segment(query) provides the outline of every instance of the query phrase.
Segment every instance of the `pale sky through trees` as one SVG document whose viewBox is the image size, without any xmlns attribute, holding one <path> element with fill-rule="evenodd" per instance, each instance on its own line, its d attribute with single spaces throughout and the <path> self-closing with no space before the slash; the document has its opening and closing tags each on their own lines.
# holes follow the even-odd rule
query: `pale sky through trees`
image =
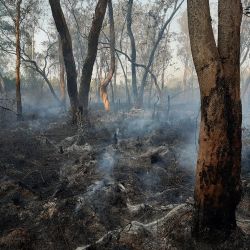
<svg viewBox="0 0 250 250">
<path fill-rule="evenodd" d="M 182 66 L 177 55 L 176 56 L 177 50 L 177 43 L 173 39 L 170 43 L 170 48 L 171 46 L 172 51 L 174 51 L 173 55 L 172 66 L 168 67 L 167 74 L 169 78 L 181 78 L 183 73 Z M 180 32 L 180 28 L 178 22 L 178 20 L 186 8 L 186 3 L 184 3 L 182 7 L 180 9 L 176 14 L 171 23 L 170 33 L 171 32 L 179 33 Z M 36 48 L 37 50 L 42 49 L 43 46 L 43 42 L 47 40 L 47 35 L 42 31 L 38 31 L 35 35 Z M 49 11 L 45 11 L 46 18 L 41 19 L 40 24 L 43 28 L 44 30 L 48 30 L 45 28 L 49 26 L 48 21 L 52 21 L 52 16 L 49 9 L 49 5 L 46 3 L 44 3 L 44 8 Z M 145 0 L 138 0 L 138 2 L 147 3 L 151 3 L 151 1 Z"/>
</svg>

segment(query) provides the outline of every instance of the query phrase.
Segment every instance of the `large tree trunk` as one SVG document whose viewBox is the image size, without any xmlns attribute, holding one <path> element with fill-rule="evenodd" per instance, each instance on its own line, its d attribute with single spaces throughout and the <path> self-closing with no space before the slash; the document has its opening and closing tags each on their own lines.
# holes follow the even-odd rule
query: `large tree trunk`
<svg viewBox="0 0 250 250">
<path fill-rule="evenodd" d="M 22 119 L 22 108 L 21 89 L 20 70 L 21 63 L 20 44 L 20 35 L 21 37 L 20 30 L 20 24 L 21 6 L 22 0 L 18 0 L 16 4 L 16 16 L 15 23 L 16 41 L 16 97 L 17 115 L 17 119 Z"/>
<path fill-rule="evenodd" d="M 100 95 L 102 99 L 104 106 L 104 107 L 106 111 L 110 111 L 110 103 L 108 97 L 107 88 L 109 84 L 112 79 L 113 75 L 114 74 L 116 65 L 115 64 L 115 31 L 113 13 L 112 0 L 109 0 L 108 3 L 109 14 L 110 30 L 110 46 L 111 62 L 110 69 L 108 74 L 106 78 L 101 82 L 100 87 Z"/>
<path fill-rule="evenodd" d="M 78 107 L 78 103 L 77 80 L 77 75 L 74 57 L 73 55 L 72 42 L 68 27 L 65 18 L 60 4 L 60 0 L 49 0 L 50 5 L 52 12 L 53 17 L 56 25 L 57 30 L 59 33 L 61 39 L 62 45 L 63 54 L 65 67 L 67 75 L 67 88 L 71 106 L 72 114 L 72 120 L 74 124 L 76 121 L 76 114 Z"/>
<path fill-rule="evenodd" d="M 61 100 L 64 106 L 66 106 L 66 101 L 65 84 L 65 69 L 63 56 L 62 43 L 60 36 L 59 37 L 58 39 L 59 43 L 59 52 L 58 50 L 59 56 L 59 72 L 60 84 L 60 88 Z"/>
<path fill-rule="evenodd" d="M 193 234 L 198 240 L 210 239 L 215 239 L 226 236 L 236 227 L 235 210 L 240 200 L 241 192 L 240 174 L 241 164 L 241 124 L 242 116 L 240 94 L 240 29 L 242 13 L 241 0 L 219 0 L 219 9 L 218 49 L 216 46 L 211 24 L 211 19 L 209 5 L 209 0 L 188 0 L 188 17 L 190 38 L 193 58 L 199 82 L 201 95 L 201 117 L 199 145 L 199 151 L 196 172 L 195 195 L 195 208 L 193 220 Z"/>
<path fill-rule="evenodd" d="M 136 101 L 138 97 L 137 82 L 136 65 L 135 66 L 136 60 L 136 56 L 137 58 L 136 52 L 136 48 L 135 41 L 132 29 L 132 16 L 133 0 L 129 0 L 128 2 L 127 19 L 127 29 L 130 40 L 131 48 L 131 63 L 132 81 L 132 85 L 134 100 Z"/>
<path fill-rule="evenodd" d="M 99 37 L 105 15 L 108 2 L 108 0 L 99 0 L 96 7 L 94 17 L 88 39 L 88 49 L 87 56 L 84 63 L 82 70 L 81 82 L 80 83 L 79 96 L 80 108 L 83 115 L 87 115 L 88 109 L 89 93 L 90 89 L 90 85 L 92 74 L 94 63 L 96 59 L 98 44 Z"/>
</svg>

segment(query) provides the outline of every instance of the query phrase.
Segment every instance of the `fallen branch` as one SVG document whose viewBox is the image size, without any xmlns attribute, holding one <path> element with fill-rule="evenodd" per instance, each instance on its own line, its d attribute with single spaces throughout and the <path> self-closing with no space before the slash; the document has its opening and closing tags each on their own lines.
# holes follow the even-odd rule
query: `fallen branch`
<svg viewBox="0 0 250 250">
<path fill-rule="evenodd" d="M 186 204 L 181 204 L 177 206 L 174 208 L 164 216 L 161 218 L 149 223 L 145 224 L 142 223 L 137 221 L 133 221 L 127 225 L 124 229 L 120 229 L 112 231 L 107 232 L 107 233 L 93 244 L 89 244 L 85 246 L 81 247 L 77 247 L 76 250 L 84 250 L 91 249 L 96 246 L 101 244 L 106 240 L 110 241 L 112 237 L 116 234 L 121 234 L 121 232 L 134 233 L 135 233 L 140 229 L 142 228 L 148 231 L 157 231 L 158 226 L 162 226 L 168 222 L 175 219 L 176 217 L 180 218 L 185 214 L 190 211 L 191 211 L 192 206 L 189 204 L 184 203 Z"/>
<path fill-rule="evenodd" d="M 0 108 L 11 112 L 15 113 L 16 116 L 18 114 L 14 111 L 8 108 L 1 106 L 0 107 Z"/>
<path fill-rule="evenodd" d="M 77 247 L 76 250 L 85 250 L 90 249 L 94 246 L 99 245 L 104 242 L 104 241 L 109 239 L 109 237 L 112 237 L 115 233 L 119 234 L 122 230 L 113 230 L 115 231 L 110 231 L 107 233 L 93 244 L 89 244 L 85 246 L 81 247 Z"/>
<path fill-rule="evenodd" d="M 183 213 L 186 213 L 187 211 L 191 211 L 191 207 L 190 205 L 185 203 L 186 204 L 181 204 L 174 208 L 166 215 L 161 218 L 149 223 L 145 224 L 142 223 L 137 221 L 132 221 L 128 227 L 127 225 L 127 232 L 129 233 L 133 233 L 137 232 L 140 228 L 146 229 L 148 231 L 152 232 L 156 232 L 158 227 L 161 226 L 162 226 L 168 222 L 175 219 L 177 217 L 182 217 Z"/>
</svg>

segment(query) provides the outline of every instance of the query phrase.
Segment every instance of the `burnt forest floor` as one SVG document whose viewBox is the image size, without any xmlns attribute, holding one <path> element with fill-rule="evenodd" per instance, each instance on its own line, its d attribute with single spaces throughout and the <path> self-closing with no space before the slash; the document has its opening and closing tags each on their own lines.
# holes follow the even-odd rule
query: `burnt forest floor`
<svg viewBox="0 0 250 250">
<path fill-rule="evenodd" d="M 80 131 L 66 122 L 66 116 L 45 118 L 33 116 L 27 117 L 25 121 L 1 128 L 0 135 L 0 249 L 33 249 L 37 250 L 48 249 L 119 249 L 123 250 L 142 249 L 250 249 L 250 131 L 248 127 L 243 128 L 243 158 L 242 163 L 243 197 L 238 209 L 237 216 L 238 230 L 224 243 L 202 245 L 191 240 L 190 230 L 193 199 L 194 169 L 196 157 L 197 125 L 197 114 L 188 114 L 181 119 L 173 117 L 168 121 L 163 114 L 134 109 L 128 112 L 105 113 L 98 111 L 91 113 L 89 125 Z"/>
</svg>

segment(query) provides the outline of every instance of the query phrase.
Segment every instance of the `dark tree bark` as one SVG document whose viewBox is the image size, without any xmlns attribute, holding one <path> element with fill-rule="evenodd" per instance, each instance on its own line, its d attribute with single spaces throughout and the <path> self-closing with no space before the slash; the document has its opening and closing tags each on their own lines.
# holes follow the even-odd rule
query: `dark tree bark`
<svg viewBox="0 0 250 250">
<path fill-rule="evenodd" d="M 56 25 L 57 30 L 59 33 L 61 39 L 62 45 L 63 54 L 65 67 L 67 75 L 67 88 L 71 106 L 72 114 L 72 120 L 74 124 L 76 121 L 76 113 L 78 109 L 78 103 L 77 80 L 77 75 L 74 57 L 73 55 L 72 42 L 68 27 L 65 18 L 60 4 L 60 0 L 49 0 L 50 5 L 52 12 L 53 17 Z"/>
<path fill-rule="evenodd" d="M 108 97 L 107 88 L 109 84 L 112 79 L 113 75 L 115 71 L 116 64 L 115 63 L 115 33 L 114 20 L 113 13 L 112 0 L 109 0 L 108 3 L 109 16 L 110 28 L 110 53 L 111 57 L 110 61 L 111 61 L 110 69 L 108 73 L 106 78 L 101 82 L 100 87 L 100 95 L 104 105 L 104 107 L 106 111 L 110 111 L 110 103 Z"/>
<path fill-rule="evenodd" d="M 22 119 L 22 107 L 21 88 L 20 69 L 21 63 L 21 57 L 20 38 L 21 34 L 20 33 L 20 26 L 21 8 L 22 0 L 18 0 L 16 4 L 16 17 L 15 21 L 16 43 L 16 98 L 17 114 L 17 118 L 18 120 Z"/>
<path fill-rule="evenodd" d="M 136 57 L 137 57 L 135 40 L 132 29 L 132 16 L 133 0 L 129 0 L 128 2 L 127 19 L 127 27 L 128 35 L 130 39 L 131 51 L 131 63 L 132 81 L 132 85 L 134 100 L 136 101 L 138 97 L 137 81 L 136 64 L 135 66 L 136 61 Z"/>
<path fill-rule="evenodd" d="M 84 63 L 82 70 L 82 74 L 81 79 L 79 93 L 79 104 L 82 114 L 86 116 L 88 112 L 88 105 L 89 97 L 90 85 L 93 69 L 94 63 L 96 59 L 98 44 L 99 37 L 103 22 L 105 15 L 108 2 L 108 0 L 99 0 L 96 7 L 95 11 L 94 20 L 93 18 L 91 29 L 88 38 L 88 47 L 87 56 Z"/>
<path fill-rule="evenodd" d="M 216 45 L 211 24 L 211 19 L 209 5 L 209 0 L 188 0 L 188 17 L 190 38 L 193 58 L 198 77 L 201 95 L 201 117 L 198 158 L 196 172 L 195 195 L 195 209 L 193 219 L 193 235 L 199 240 L 216 239 L 227 236 L 236 226 L 235 211 L 240 200 L 241 194 L 240 169 L 241 169 L 241 129 L 242 115 L 240 93 L 240 30 L 242 14 L 241 0 L 219 0 L 219 6 L 218 49 Z"/>
</svg>

